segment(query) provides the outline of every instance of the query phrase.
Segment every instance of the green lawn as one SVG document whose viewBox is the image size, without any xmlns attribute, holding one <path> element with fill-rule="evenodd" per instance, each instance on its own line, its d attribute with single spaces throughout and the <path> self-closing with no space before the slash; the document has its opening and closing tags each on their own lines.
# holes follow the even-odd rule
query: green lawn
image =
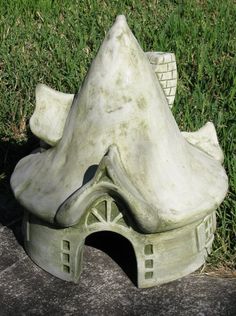
<svg viewBox="0 0 236 316">
<path fill-rule="evenodd" d="M 236 166 L 235 151 L 236 123 L 235 119 L 236 79 L 236 60 L 235 56 L 236 46 L 235 32 L 236 18 L 236 5 L 234 0 L 187 0 L 179 1 L 163 0 L 155 1 L 147 0 L 125 1 L 65 0 L 61 1 L 45 0 L 1 0 L 0 5 L 0 151 L 0 180 L 0 203 L 4 204 L 1 213 L 13 203 L 11 192 L 9 186 L 9 177 L 18 159 L 30 151 L 36 145 L 36 141 L 30 133 L 28 124 L 29 118 L 33 111 L 35 101 L 34 90 L 37 83 L 41 82 L 61 91 L 71 93 L 77 91 L 104 36 L 118 14 L 125 14 L 132 30 L 145 51 L 170 51 L 176 54 L 179 77 L 177 95 L 173 111 L 181 130 L 192 131 L 196 130 L 210 120 L 215 124 L 220 143 L 225 154 L 224 165 L 229 176 L 230 186 L 227 198 L 218 210 L 218 225 L 213 253 L 208 262 L 213 266 L 225 266 L 236 269 Z"/>
</svg>

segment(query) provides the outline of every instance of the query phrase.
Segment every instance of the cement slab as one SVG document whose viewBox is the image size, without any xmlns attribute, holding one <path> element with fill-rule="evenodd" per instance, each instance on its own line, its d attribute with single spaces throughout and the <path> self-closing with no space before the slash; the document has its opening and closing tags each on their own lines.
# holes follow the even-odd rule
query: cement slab
<svg viewBox="0 0 236 316">
<path fill-rule="evenodd" d="M 19 225 L 13 225 L 15 226 L 11 226 L 11 229 L 5 226 L 0 226 L 0 273 L 7 269 L 24 257 L 26 256 L 26 255 L 22 246 L 21 246 L 16 238 L 16 234 L 19 234 L 19 229 L 20 229 Z M 18 233 L 13 233 L 16 232 Z"/>
<path fill-rule="evenodd" d="M 118 264 L 107 254 L 102 251 L 91 246 L 86 246 L 84 254 L 84 269 L 79 284 L 75 284 L 63 281 L 52 276 L 38 267 L 25 255 L 22 247 L 20 256 L 14 256 L 13 249 L 16 241 L 12 241 L 12 246 L 8 246 L 11 242 L 9 237 L 8 243 L 0 242 L 1 254 L 7 252 L 16 262 L 10 265 L 9 258 L 2 256 L 1 261 L 6 260 L 8 267 L 0 272 L 0 315 L 118 315 L 155 315 L 162 316 L 177 315 L 186 316 L 193 315 L 236 316 L 236 279 L 226 279 L 196 275 L 192 275 L 164 285 L 147 289 L 137 289 Z"/>
</svg>

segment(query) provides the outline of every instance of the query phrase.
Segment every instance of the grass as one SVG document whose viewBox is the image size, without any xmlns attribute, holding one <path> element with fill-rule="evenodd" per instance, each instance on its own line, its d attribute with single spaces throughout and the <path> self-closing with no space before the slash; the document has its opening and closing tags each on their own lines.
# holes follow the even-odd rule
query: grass
<svg viewBox="0 0 236 316">
<path fill-rule="evenodd" d="M 230 189 L 225 200 L 217 211 L 218 223 L 212 254 L 209 260 L 210 267 L 223 266 L 232 269 L 236 269 L 236 169 L 235 148 L 236 124 L 235 120 L 236 76 L 236 42 L 235 38 L 236 6 L 234 0 L 193 0 L 179 1 L 163 0 L 157 1 L 133 0 L 119 1 L 97 0 L 51 1 L 15 0 L 10 1 L 2 0 L 0 4 L 0 149 L 1 156 L 0 185 L 1 200 L 6 207 L 13 201 L 9 185 L 9 177 L 18 159 L 23 156 L 35 146 L 36 141 L 29 132 L 28 120 L 34 109 L 34 90 L 37 83 L 42 82 L 58 90 L 73 93 L 77 91 L 98 48 L 106 32 L 112 24 L 116 16 L 122 13 L 126 15 L 129 25 L 145 51 L 170 51 L 176 54 L 179 77 L 177 95 L 173 111 L 176 119 L 181 130 L 193 131 L 198 129 L 208 121 L 212 121 L 215 125 L 221 146 L 225 154 L 224 165 L 229 176 Z"/>
</svg>

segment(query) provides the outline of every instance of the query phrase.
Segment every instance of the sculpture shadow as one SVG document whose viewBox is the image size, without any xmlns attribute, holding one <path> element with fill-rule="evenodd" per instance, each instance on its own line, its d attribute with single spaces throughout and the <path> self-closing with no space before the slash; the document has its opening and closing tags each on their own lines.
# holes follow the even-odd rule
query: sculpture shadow
<svg viewBox="0 0 236 316">
<path fill-rule="evenodd" d="M 129 278 L 136 287 L 137 285 L 137 265 L 135 253 L 132 245 L 129 240 L 121 235 L 111 231 L 98 231 L 100 232 L 95 232 L 86 237 L 85 245 L 98 249 L 105 253 L 115 262 L 116 262 L 123 271 Z M 105 269 L 108 263 L 104 261 L 104 267 Z"/>
<path fill-rule="evenodd" d="M 18 143 L 13 141 L 1 140 L 0 143 L 0 173 L 1 177 L 0 182 L 0 223 L 2 226 L 6 226 L 11 229 L 17 240 L 20 245 L 23 245 L 23 236 L 21 231 L 21 227 L 23 214 L 23 208 L 17 201 L 14 196 L 10 186 L 10 178 L 18 161 L 30 153 L 39 146 L 39 140 L 29 132 L 27 136 L 27 142 Z"/>
<path fill-rule="evenodd" d="M 89 182 L 94 176 L 97 170 L 98 166 L 99 165 L 91 165 L 86 171 L 84 175 L 83 180 L 82 186 Z"/>
</svg>

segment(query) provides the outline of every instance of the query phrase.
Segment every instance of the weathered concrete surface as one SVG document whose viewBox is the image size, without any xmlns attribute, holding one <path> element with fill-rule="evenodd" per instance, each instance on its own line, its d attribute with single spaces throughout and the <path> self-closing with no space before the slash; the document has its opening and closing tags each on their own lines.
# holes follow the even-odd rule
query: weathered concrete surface
<svg viewBox="0 0 236 316">
<path fill-rule="evenodd" d="M 11 230 L 5 226 L 0 226 L 0 239 L 1 237 L 0 246 L 0 273 L 6 269 L 8 269 L 13 265 L 26 256 L 25 252 L 24 252 L 22 247 L 18 242 L 12 230 Z"/>
<path fill-rule="evenodd" d="M 26 256 L 23 249 L 15 238 L 20 239 L 19 224 L 12 227 L 0 227 L 0 315 L 109 315 L 175 315 L 187 316 L 192 315 L 236 316 L 236 279 L 225 279 L 195 275 L 189 276 L 182 279 L 162 286 L 145 289 L 136 288 L 117 263 L 112 260 L 107 254 L 90 246 L 86 246 L 84 257 L 84 268 L 79 285 L 65 282 L 50 275 L 39 268 Z"/>
</svg>

